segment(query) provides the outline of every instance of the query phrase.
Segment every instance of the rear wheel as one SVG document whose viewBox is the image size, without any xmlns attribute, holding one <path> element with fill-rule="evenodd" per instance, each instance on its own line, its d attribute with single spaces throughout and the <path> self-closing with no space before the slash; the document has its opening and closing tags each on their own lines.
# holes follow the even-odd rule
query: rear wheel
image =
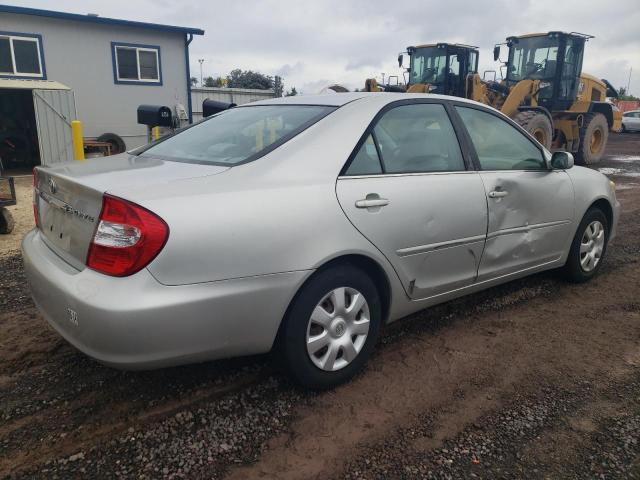
<svg viewBox="0 0 640 480">
<path fill-rule="evenodd" d="M 381 305 L 379 295 L 374 283 L 362 270 L 350 265 L 341 265 L 320 271 L 305 284 L 290 306 L 279 333 L 277 349 L 284 367 L 299 384 L 308 388 L 319 389 L 331 388 L 348 380 L 362 368 L 370 355 L 378 336 L 381 320 Z"/>
<path fill-rule="evenodd" d="M 605 116 L 599 112 L 595 114 L 585 114 L 582 128 L 580 130 L 580 137 L 579 146 L 576 158 L 577 163 L 585 165 L 595 164 L 599 162 L 604 152 L 607 143 L 609 130 L 607 121 Z"/>
<path fill-rule="evenodd" d="M 10 211 L 6 208 L 0 207 L 0 234 L 8 234 L 12 232 L 14 227 L 14 220 L 12 215 Z"/>
<path fill-rule="evenodd" d="M 564 268 L 564 273 L 566 278 L 571 281 L 579 283 L 584 282 L 595 276 L 601 267 L 604 256 L 606 252 L 609 230 L 609 226 L 605 215 L 599 208 L 590 208 L 583 218 L 579 226 L 571 246 L 568 258 Z"/>
<path fill-rule="evenodd" d="M 108 143 L 111 145 L 111 155 L 115 155 L 121 153 L 122 153 L 126 150 L 126 146 L 124 141 L 121 137 L 116 134 L 112 133 L 105 133 L 98 137 L 96 141 Z"/>
<path fill-rule="evenodd" d="M 551 146 L 553 131 L 553 126 L 548 116 L 540 112 L 530 110 L 520 112 L 514 117 L 514 121 L 520 125 L 536 139 L 541 144 L 548 150 Z"/>
</svg>

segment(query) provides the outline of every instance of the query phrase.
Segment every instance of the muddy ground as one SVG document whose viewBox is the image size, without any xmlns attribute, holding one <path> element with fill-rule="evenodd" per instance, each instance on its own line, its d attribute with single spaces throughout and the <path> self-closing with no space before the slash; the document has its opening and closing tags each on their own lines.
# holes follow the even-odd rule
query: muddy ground
<svg viewBox="0 0 640 480">
<path fill-rule="evenodd" d="M 121 372 L 104 367 L 75 351 L 51 331 L 31 303 L 15 241 L 0 244 L 0 478 L 247 478 L 365 478 L 640 478 L 640 135 L 612 135 L 606 158 L 599 166 L 616 181 L 623 212 L 617 240 L 611 245 L 600 275 L 585 286 L 563 283 L 553 271 L 517 281 L 422 312 L 387 328 L 367 369 L 352 382 L 333 391 L 318 394 L 300 391 L 273 369 L 268 355 L 148 372 Z"/>
</svg>

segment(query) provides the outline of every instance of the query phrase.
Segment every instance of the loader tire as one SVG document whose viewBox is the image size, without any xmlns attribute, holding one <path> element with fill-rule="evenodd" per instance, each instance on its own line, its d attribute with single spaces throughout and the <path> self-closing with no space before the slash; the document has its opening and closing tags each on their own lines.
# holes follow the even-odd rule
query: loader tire
<svg viewBox="0 0 640 480">
<path fill-rule="evenodd" d="M 580 131 L 579 147 L 576 156 L 576 163 L 583 165 L 590 165 L 598 163 L 602 157 L 607 143 L 609 131 L 608 124 L 605 116 L 600 113 L 590 113 L 584 115 L 583 125 Z"/>
<path fill-rule="evenodd" d="M 537 140 L 541 144 L 548 149 L 551 147 L 553 132 L 553 127 L 551 122 L 547 115 L 533 110 L 526 110 L 518 113 L 513 120 L 521 126 Z"/>
</svg>

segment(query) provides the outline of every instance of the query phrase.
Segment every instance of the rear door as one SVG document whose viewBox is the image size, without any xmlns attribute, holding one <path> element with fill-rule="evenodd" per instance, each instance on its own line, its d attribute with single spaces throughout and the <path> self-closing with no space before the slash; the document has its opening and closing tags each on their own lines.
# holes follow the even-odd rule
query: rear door
<svg viewBox="0 0 640 480">
<path fill-rule="evenodd" d="M 42 165 L 51 165 L 73 160 L 73 150 L 71 130 L 71 121 L 76 119 L 75 99 L 72 90 L 33 90 L 34 109 L 37 127 L 41 162 Z"/>
<path fill-rule="evenodd" d="M 393 104 L 381 112 L 361 140 L 337 183 L 337 193 L 340 204 L 354 226 L 382 252 L 394 267 L 409 296 L 413 298 L 425 298 L 469 285 L 474 282 L 485 239 L 487 220 L 486 199 L 482 182 L 477 172 L 468 170 L 455 133 L 445 108 L 441 103 L 410 101 Z"/>
<path fill-rule="evenodd" d="M 460 116 L 472 143 L 487 197 L 489 218 L 486 244 L 478 274 L 478 281 L 501 276 L 557 261 L 562 255 L 573 230 L 574 204 L 574 192 L 570 178 L 565 171 L 548 169 L 542 149 L 539 144 L 500 116 L 481 108 L 459 105 L 454 108 Z"/>
</svg>

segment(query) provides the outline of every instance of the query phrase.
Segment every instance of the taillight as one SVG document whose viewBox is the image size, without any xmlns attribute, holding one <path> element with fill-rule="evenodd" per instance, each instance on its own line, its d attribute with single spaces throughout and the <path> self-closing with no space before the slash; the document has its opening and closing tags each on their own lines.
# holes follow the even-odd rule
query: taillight
<svg viewBox="0 0 640 480">
<path fill-rule="evenodd" d="M 97 229 L 89 249 L 86 266 L 102 273 L 114 276 L 127 276 L 137 272 L 148 265 L 160 252 L 168 239 L 169 229 L 166 223 L 159 217 L 143 207 L 116 197 L 105 195 Z"/>
<path fill-rule="evenodd" d="M 37 168 L 33 168 L 33 199 L 32 197 L 34 219 L 36 227 L 39 227 L 39 223 L 38 200 L 38 194 L 37 190 L 38 182 L 38 172 Z"/>
</svg>

